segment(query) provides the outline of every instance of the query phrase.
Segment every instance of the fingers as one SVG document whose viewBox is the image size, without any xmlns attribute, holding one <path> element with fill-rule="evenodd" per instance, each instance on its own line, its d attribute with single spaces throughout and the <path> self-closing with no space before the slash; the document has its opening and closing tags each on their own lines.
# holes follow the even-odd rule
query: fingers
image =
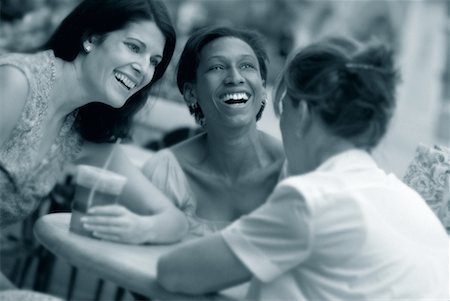
<svg viewBox="0 0 450 301">
<path fill-rule="evenodd" d="M 124 243 L 139 243 L 142 239 L 142 235 L 137 235 L 139 233 L 139 216 L 120 205 L 106 205 L 104 206 L 99 206 L 93 207 L 88 210 L 88 214 L 82 217 L 81 221 L 85 229 L 92 233 L 94 237 L 104 240 Z"/>
<path fill-rule="evenodd" d="M 87 223 L 83 224 L 83 226 L 85 229 L 94 233 L 95 232 L 104 234 L 109 235 L 118 235 L 122 233 L 123 231 L 122 227 L 115 226 L 109 225 L 102 225 L 86 224 Z"/>
<path fill-rule="evenodd" d="M 96 216 L 89 216 L 89 215 L 81 218 L 81 222 L 85 225 L 94 226 L 106 226 L 117 227 L 124 226 L 126 223 L 123 219 L 115 217 L 107 216 L 100 216 L 94 215 Z"/>
<path fill-rule="evenodd" d="M 84 225 L 84 228 L 91 232 L 94 237 L 102 240 L 106 240 L 114 242 L 123 243 L 131 243 L 133 244 L 140 243 L 139 239 L 132 235 L 127 235 L 127 233 L 124 229 L 119 227 L 103 226 L 94 226 Z"/>
<path fill-rule="evenodd" d="M 123 215 L 123 214 L 128 212 L 128 210 L 124 207 L 120 205 L 106 205 L 102 206 L 99 206 L 91 207 L 88 211 L 89 214 L 96 214 L 112 216 L 118 216 Z"/>
<path fill-rule="evenodd" d="M 122 238 L 121 240 L 120 236 L 112 234 L 108 234 L 99 232 L 92 232 L 93 236 L 100 239 L 105 240 L 116 242 L 122 242 Z"/>
</svg>

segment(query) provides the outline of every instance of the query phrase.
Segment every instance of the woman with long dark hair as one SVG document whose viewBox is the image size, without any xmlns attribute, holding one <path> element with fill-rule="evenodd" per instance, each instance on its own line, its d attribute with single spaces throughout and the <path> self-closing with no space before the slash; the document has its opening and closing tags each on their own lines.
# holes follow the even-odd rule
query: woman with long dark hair
<svg viewBox="0 0 450 301">
<path fill-rule="evenodd" d="M 174 51 L 176 35 L 164 3 L 157 0 L 85 0 L 80 3 L 61 23 L 42 50 L 32 53 L 11 53 L 0 56 L 0 84 L 1 96 L 0 141 L 0 225 L 5 226 L 23 220 L 36 208 L 62 176 L 62 171 L 67 164 L 82 162 L 102 166 L 114 146 L 113 142 L 128 135 L 133 115 L 145 104 L 151 87 L 163 76 Z M 186 230 L 186 222 L 183 216 L 167 198 L 161 193 L 135 168 L 121 151 L 117 150 L 108 168 L 129 178 L 121 199 L 132 210 L 154 216 L 153 229 L 159 233 L 154 242 L 177 241 Z M 164 221 L 169 219 L 174 222 L 169 225 L 163 225 Z"/>
</svg>

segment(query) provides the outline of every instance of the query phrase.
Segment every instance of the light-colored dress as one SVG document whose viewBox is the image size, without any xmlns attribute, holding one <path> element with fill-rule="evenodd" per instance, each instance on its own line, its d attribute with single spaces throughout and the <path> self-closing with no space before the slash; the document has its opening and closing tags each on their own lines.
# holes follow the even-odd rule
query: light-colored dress
<svg viewBox="0 0 450 301">
<path fill-rule="evenodd" d="M 186 214 L 189 224 L 189 234 L 193 236 L 202 236 L 216 232 L 226 227 L 231 222 L 227 221 L 214 221 L 201 218 L 196 215 L 197 202 L 189 186 L 188 181 L 184 172 L 178 161 L 170 149 L 163 149 L 155 154 L 150 160 L 146 162 L 142 170 L 148 179 L 159 189 L 167 195 L 178 208 Z"/>
<path fill-rule="evenodd" d="M 250 214 L 237 221 L 222 231 L 222 236 L 232 251 L 253 274 L 248 298 L 254 300 L 448 300 L 449 284 L 448 237 L 440 222 L 420 196 L 393 175 L 388 175 L 379 169 L 369 154 L 359 150 L 351 150 L 331 157 L 314 171 L 303 175 L 290 177 L 279 183 L 267 202 Z"/>
<path fill-rule="evenodd" d="M 8 138 L 0 147 L 0 164 L 4 170 L 0 170 L 0 227 L 20 221 L 27 217 L 40 203 L 42 199 L 46 197 L 61 175 L 62 170 L 65 164 L 74 160 L 81 149 L 82 139 L 73 127 L 76 112 L 67 116 L 56 140 L 42 160 L 37 159 L 40 143 L 44 133 L 43 122 L 47 116 L 48 103 L 57 75 L 53 51 L 50 50 L 33 54 L 7 54 L 0 56 L 0 65 L 12 65 L 22 70 L 28 80 L 29 86 L 29 93 L 26 100 L 23 111 L 15 127 Z"/>
</svg>

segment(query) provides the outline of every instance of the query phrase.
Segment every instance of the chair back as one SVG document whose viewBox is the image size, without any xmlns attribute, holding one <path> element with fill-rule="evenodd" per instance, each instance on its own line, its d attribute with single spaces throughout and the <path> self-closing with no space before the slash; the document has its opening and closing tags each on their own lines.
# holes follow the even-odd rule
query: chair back
<svg viewBox="0 0 450 301">
<path fill-rule="evenodd" d="M 403 178 L 404 182 L 420 194 L 438 217 L 450 235 L 450 149 L 442 146 L 437 146 L 429 147 L 422 144 L 419 144 L 416 150 L 414 159 L 409 165 Z"/>
</svg>

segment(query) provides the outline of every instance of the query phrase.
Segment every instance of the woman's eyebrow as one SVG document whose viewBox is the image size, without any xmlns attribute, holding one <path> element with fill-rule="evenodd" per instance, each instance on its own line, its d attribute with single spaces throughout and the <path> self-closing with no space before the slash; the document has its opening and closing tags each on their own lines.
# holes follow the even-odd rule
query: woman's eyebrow
<svg viewBox="0 0 450 301">
<path fill-rule="evenodd" d="M 227 57 L 223 55 L 214 55 L 207 58 L 206 59 L 207 62 L 217 59 L 218 60 L 225 60 Z M 239 60 L 246 59 L 257 60 L 257 59 L 254 55 L 248 54 L 243 54 L 238 57 Z"/>
<path fill-rule="evenodd" d="M 206 59 L 207 62 L 215 60 L 221 60 L 225 59 L 225 56 L 219 55 L 213 55 L 215 56 L 211 56 L 207 58 Z"/>
<path fill-rule="evenodd" d="M 241 58 L 242 59 L 248 59 L 257 60 L 257 59 L 254 55 L 248 54 L 244 54 L 246 55 L 242 55 Z"/>
<path fill-rule="evenodd" d="M 131 37 L 127 37 L 127 40 L 131 40 L 139 44 L 140 44 L 141 47 L 146 48 L 146 44 L 141 40 L 139 38 Z"/>
</svg>

